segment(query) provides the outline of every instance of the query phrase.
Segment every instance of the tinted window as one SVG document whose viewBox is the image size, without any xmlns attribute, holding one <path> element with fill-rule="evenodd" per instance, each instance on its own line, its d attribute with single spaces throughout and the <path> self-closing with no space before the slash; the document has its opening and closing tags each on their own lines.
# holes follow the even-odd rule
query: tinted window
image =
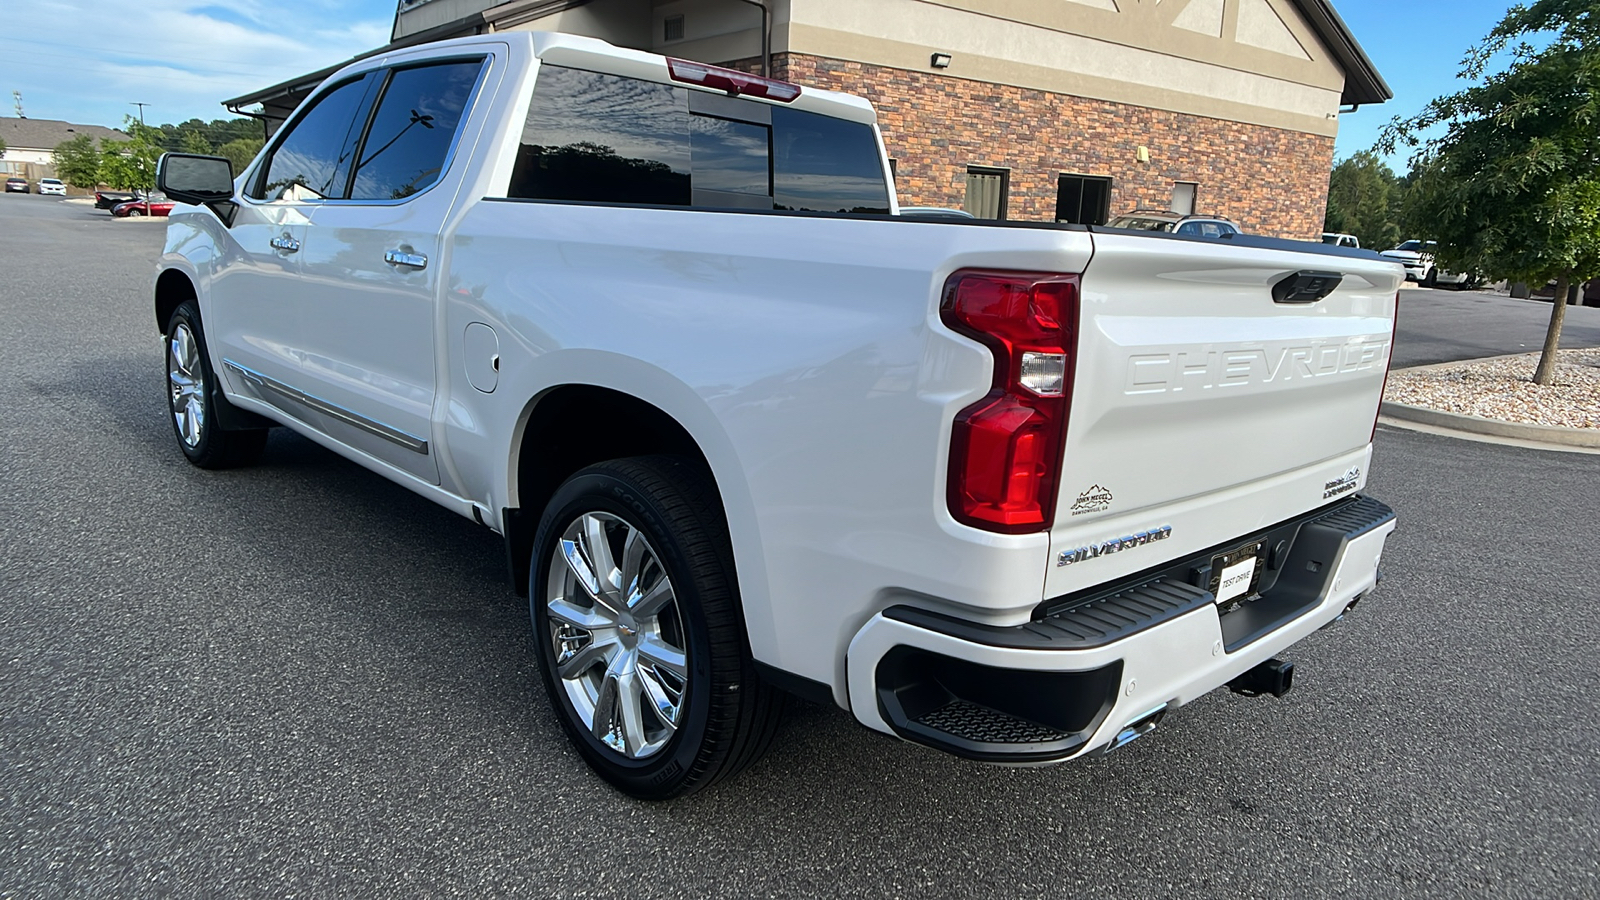
<svg viewBox="0 0 1600 900">
<path fill-rule="evenodd" d="M 1183 223 L 1177 230 L 1179 234 L 1198 235 L 1208 237 L 1220 237 L 1221 235 L 1238 233 L 1236 228 L 1226 223 L 1200 220 Z"/>
<path fill-rule="evenodd" d="M 508 196 L 525 198 L 672 205 L 688 205 L 691 199 L 689 119 L 685 92 L 665 85 L 545 65 L 539 71 Z"/>
<path fill-rule="evenodd" d="M 887 213 L 889 209 L 888 190 L 876 139 L 870 126 L 783 107 L 773 107 L 771 112 L 774 142 L 774 200 L 776 208 L 830 212 Z"/>
<path fill-rule="evenodd" d="M 663 205 L 888 213 L 888 188 L 871 127 L 784 108 L 656 83 L 548 66 L 541 67 L 508 195 L 512 197 Z"/>
<path fill-rule="evenodd" d="M 457 61 L 395 70 L 384 90 L 360 152 L 351 198 L 369 200 L 398 200 L 418 192 L 437 181 L 472 94 L 482 64 L 481 60 Z"/>
<path fill-rule="evenodd" d="M 338 86 L 315 101 L 315 105 L 296 121 L 272 153 L 264 168 L 264 174 L 249 196 L 261 200 L 304 200 L 343 196 L 350 166 L 351 149 L 358 125 L 357 118 L 369 80 L 364 77 Z"/>
<path fill-rule="evenodd" d="M 693 206 L 720 207 L 771 208 L 771 189 L 770 130 L 769 126 L 699 115 L 691 115 L 691 181 Z"/>
</svg>

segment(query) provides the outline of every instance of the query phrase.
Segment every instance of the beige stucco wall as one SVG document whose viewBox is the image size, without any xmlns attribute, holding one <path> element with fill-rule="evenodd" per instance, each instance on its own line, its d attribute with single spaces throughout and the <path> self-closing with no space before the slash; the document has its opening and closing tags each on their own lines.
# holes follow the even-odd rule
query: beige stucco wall
<svg viewBox="0 0 1600 900">
<path fill-rule="evenodd" d="M 1171 24 L 1189 6 L 1190 0 L 1119 0 L 1120 11 L 1071 0 L 794 0 L 775 34 L 774 49 L 926 72 L 932 52 L 950 53 L 953 61 L 946 75 L 1330 136 L 1335 134 L 1344 75 L 1286 0 L 1223 0 L 1217 36 Z M 1239 42 L 1240 6 L 1254 11 L 1249 39 L 1299 51 L 1297 56 Z M 1283 23 L 1263 25 L 1262 11 Z"/>
</svg>

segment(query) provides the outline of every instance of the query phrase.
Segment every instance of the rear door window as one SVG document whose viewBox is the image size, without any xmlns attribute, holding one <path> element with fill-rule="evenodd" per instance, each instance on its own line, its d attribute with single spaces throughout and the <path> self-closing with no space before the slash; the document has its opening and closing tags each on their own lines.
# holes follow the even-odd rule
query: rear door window
<svg viewBox="0 0 1600 900">
<path fill-rule="evenodd" d="M 263 165 L 262 173 L 247 196 L 264 201 L 291 200 L 315 200 L 343 197 L 351 166 L 354 145 L 365 116 L 357 115 L 366 107 L 365 98 L 373 76 L 368 74 L 344 83 L 317 98 L 311 108 L 291 125 Z"/>
<path fill-rule="evenodd" d="M 507 196 L 517 198 L 734 209 L 888 213 L 888 187 L 872 127 L 797 110 L 658 83 L 545 65 L 539 74 Z"/>
<path fill-rule="evenodd" d="M 384 88 L 358 155 L 350 199 L 387 201 L 403 199 L 429 187 L 439 179 L 483 66 L 483 58 L 436 63 L 394 70 Z"/>
</svg>

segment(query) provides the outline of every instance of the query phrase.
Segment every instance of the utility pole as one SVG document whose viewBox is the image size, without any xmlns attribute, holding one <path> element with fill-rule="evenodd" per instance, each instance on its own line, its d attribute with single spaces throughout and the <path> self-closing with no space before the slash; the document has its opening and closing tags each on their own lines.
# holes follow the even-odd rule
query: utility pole
<svg viewBox="0 0 1600 900">
<path fill-rule="evenodd" d="M 150 104 L 142 102 L 130 102 L 130 105 L 138 106 L 141 129 L 145 126 L 144 115 L 144 108 Z M 154 193 L 155 187 L 153 180 L 149 192 L 147 192 L 145 200 L 145 214 L 150 215 L 150 197 Z"/>
</svg>

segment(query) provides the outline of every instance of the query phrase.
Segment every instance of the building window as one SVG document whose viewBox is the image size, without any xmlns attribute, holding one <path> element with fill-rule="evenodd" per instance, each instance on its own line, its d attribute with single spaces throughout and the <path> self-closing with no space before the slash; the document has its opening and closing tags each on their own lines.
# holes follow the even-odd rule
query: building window
<svg viewBox="0 0 1600 900">
<path fill-rule="evenodd" d="M 1174 182 L 1170 207 L 1172 212 L 1186 216 L 1195 215 L 1198 184 L 1185 182 Z"/>
<path fill-rule="evenodd" d="M 664 41 L 676 41 L 685 39 L 684 15 L 676 15 L 664 18 Z"/>
<path fill-rule="evenodd" d="M 965 210 L 977 218 L 1004 220 L 1007 216 L 1009 184 L 1009 169 L 974 166 L 968 166 L 967 171 Z"/>
<path fill-rule="evenodd" d="M 1063 174 L 1058 178 L 1058 191 L 1056 221 L 1062 223 L 1093 225 L 1105 224 L 1108 218 L 1112 179 L 1103 177 Z"/>
</svg>

